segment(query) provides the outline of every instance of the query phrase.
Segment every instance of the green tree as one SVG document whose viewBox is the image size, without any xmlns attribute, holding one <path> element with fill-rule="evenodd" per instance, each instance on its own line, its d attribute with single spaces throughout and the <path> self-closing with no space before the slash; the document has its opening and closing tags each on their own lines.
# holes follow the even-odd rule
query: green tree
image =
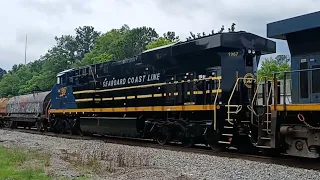
<svg viewBox="0 0 320 180">
<path fill-rule="evenodd" d="M 80 63 L 86 53 L 88 53 L 93 49 L 95 41 L 99 37 L 100 33 L 94 30 L 94 28 L 90 26 L 84 26 L 75 28 L 76 36 L 68 35 L 63 35 L 60 37 L 55 37 L 56 45 L 49 50 L 45 55 L 40 58 L 41 63 L 41 70 L 30 79 L 25 87 L 26 91 L 31 91 L 38 88 L 43 91 L 51 89 L 56 82 L 56 74 L 62 71 L 73 67 L 73 64 Z"/>
<path fill-rule="evenodd" d="M 272 78 L 274 73 L 275 72 L 279 72 L 290 71 L 290 66 L 289 62 L 290 60 L 288 56 L 282 55 L 278 55 L 277 57 L 273 58 L 267 58 L 262 62 L 261 67 L 258 71 L 258 76 L 261 77 L 265 77 Z M 277 78 L 283 78 L 284 73 L 281 73 L 277 75 Z"/>
<path fill-rule="evenodd" d="M 78 68 L 76 67 L 81 67 L 86 66 L 92 64 L 105 62 L 113 59 L 113 55 L 105 53 L 96 54 L 94 53 L 87 53 L 82 60 L 77 62 L 72 65 L 73 67 Z"/>
<path fill-rule="evenodd" d="M 77 60 L 81 60 L 84 56 L 85 54 L 90 52 L 93 48 L 96 40 L 100 35 L 102 33 L 95 31 L 94 27 L 90 26 L 82 26 L 84 27 L 79 27 L 75 29 L 76 33 L 76 35 L 75 39 L 77 48 L 76 53 Z"/>
<path fill-rule="evenodd" d="M 173 42 L 163 37 L 161 37 L 155 41 L 151 42 L 147 45 L 147 49 L 151 49 L 167 45 L 172 44 Z"/>
<path fill-rule="evenodd" d="M 78 48 L 77 43 L 74 36 L 70 35 L 63 35 L 60 37 L 55 36 L 56 44 L 53 48 L 50 49 L 46 55 L 47 57 L 50 56 L 58 56 L 66 58 L 69 62 L 70 64 L 76 61 L 76 52 Z"/>
<path fill-rule="evenodd" d="M 180 41 L 179 36 L 176 36 L 175 32 L 171 31 L 167 31 L 169 32 L 163 34 L 163 37 L 171 42 L 179 42 Z"/>
<path fill-rule="evenodd" d="M 122 59 L 132 57 L 146 50 L 146 46 L 151 42 L 155 41 L 159 36 L 155 30 L 155 29 L 148 27 L 144 27 L 146 26 L 143 27 L 135 28 L 125 33 L 123 40 L 121 43 L 125 53 L 125 57 L 120 58 Z"/>
<path fill-rule="evenodd" d="M 0 95 L 5 97 L 8 96 L 13 96 L 17 95 L 22 94 L 28 91 L 27 87 L 26 86 L 28 80 L 32 78 L 33 74 L 28 66 L 22 65 L 17 65 L 13 67 L 20 67 L 16 69 L 15 70 L 15 71 L 4 75 L 0 82 Z"/>
<path fill-rule="evenodd" d="M 119 60 L 132 57 L 142 52 L 147 49 L 148 44 L 155 41 L 159 37 L 157 33 L 153 28 L 147 27 L 141 27 L 130 29 L 129 25 L 124 25 L 118 29 L 113 29 L 103 34 L 96 39 L 95 44 L 91 52 L 86 54 L 83 59 L 79 62 L 74 64 L 73 67 L 77 67 L 90 64 L 92 63 L 103 62 L 111 60 Z"/>
<path fill-rule="evenodd" d="M 132 57 L 150 48 L 162 46 L 179 41 L 179 36 L 176 36 L 175 32 L 169 31 L 160 38 L 155 29 L 144 26 L 131 29 L 128 25 L 124 25 L 118 29 L 114 29 L 102 34 L 98 32 L 91 26 L 83 26 L 75 29 L 75 35 L 63 35 L 59 37 L 54 37 L 56 42 L 54 46 L 48 50 L 45 54 L 38 59 L 25 65 L 23 64 L 15 64 L 7 73 L 0 68 L 0 96 L 7 97 L 30 93 L 31 93 L 35 90 L 46 91 L 51 89 L 56 82 L 56 75 L 63 70 L 111 60 L 118 60 Z"/>
<path fill-rule="evenodd" d="M 108 54 L 112 55 L 114 59 L 122 59 L 126 57 L 125 53 L 124 48 L 125 39 L 124 38 L 126 34 L 130 31 L 130 29 L 127 25 L 123 25 L 120 29 L 113 29 L 101 35 L 95 42 L 95 43 L 94 47 L 90 53 L 81 60 L 84 61 L 90 62 L 91 61 L 86 59 L 96 56 L 100 56 L 102 54 Z"/>
<path fill-rule="evenodd" d="M 7 74 L 7 71 L 1 68 L 0 69 L 0 80 L 2 78 L 4 74 Z"/>
<path fill-rule="evenodd" d="M 286 55 L 278 55 L 275 57 L 275 61 L 276 60 L 278 65 L 287 64 L 291 63 L 290 62 L 290 57 Z"/>
</svg>

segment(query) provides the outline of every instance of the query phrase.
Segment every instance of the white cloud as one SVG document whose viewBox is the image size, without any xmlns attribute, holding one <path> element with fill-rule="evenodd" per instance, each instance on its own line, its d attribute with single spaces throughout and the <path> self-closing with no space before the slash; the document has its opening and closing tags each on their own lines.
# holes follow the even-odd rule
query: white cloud
<svg viewBox="0 0 320 180">
<path fill-rule="evenodd" d="M 214 0 L 199 0 L 195 1 L 183 0 L 88 0 L 18 0 L 5 1 L 0 1 L 0 18 L 2 19 L 0 55 L 0 66 L 9 70 L 14 63 L 24 63 L 24 42 L 25 34 L 28 33 L 28 61 L 36 59 L 45 53 L 54 43 L 54 36 L 58 35 L 73 33 L 76 27 L 84 25 L 92 25 L 98 30 L 104 32 L 113 28 L 119 28 L 122 24 L 127 24 L 131 27 L 142 26 L 149 26 L 154 28 L 161 34 L 169 30 L 174 31 L 182 38 L 188 36 L 190 31 L 197 32 L 205 32 L 209 33 L 212 29 L 219 30 L 222 25 L 229 26 L 234 22 L 237 24 L 235 29 L 249 31 L 265 37 L 266 35 L 266 24 L 270 22 L 303 14 L 317 11 L 320 6 L 320 1 L 312 0 L 284 0 L 280 1 L 276 0 L 261 1 L 253 0 Z M 281 42 L 278 46 L 277 50 L 281 53 L 288 52 L 285 42 Z"/>
</svg>

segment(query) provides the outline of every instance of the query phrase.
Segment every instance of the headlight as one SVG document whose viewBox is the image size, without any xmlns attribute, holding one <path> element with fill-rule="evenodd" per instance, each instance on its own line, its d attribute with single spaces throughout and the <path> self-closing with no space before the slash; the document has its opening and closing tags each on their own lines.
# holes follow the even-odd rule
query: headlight
<svg viewBox="0 0 320 180">
<path fill-rule="evenodd" d="M 248 53 L 251 54 L 251 49 L 248 49 Z"/>
</svg>

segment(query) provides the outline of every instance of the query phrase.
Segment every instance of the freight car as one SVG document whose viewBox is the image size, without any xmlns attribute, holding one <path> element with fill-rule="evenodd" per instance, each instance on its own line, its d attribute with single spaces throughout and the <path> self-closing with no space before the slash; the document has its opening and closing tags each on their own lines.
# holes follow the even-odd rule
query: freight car
<svg viewBox="0 0 320 180">
<path fill-rule="evenodd" d="M 4 117 L 8 116 L 7 115 L 7 105 L 9 98 L 0 98 L 0 126 L 2 127 L 7 126 L 7 124 L 5 120 L 4 122 Z"/>
<path fill-rule="evenodd" d="M 46 91 L 48 92 L 43 92 L 17 96 L 11 98 L 3 99 L 0 103 L 3 124 L 7 127 L 15 128 L 19 126 L 26 128 L 36 127 L 38 130 L 42 130 L 47 129 L 43 126 L 48 126 L 48 113 L 50 102 L 50 91 Z"/>
</svg>

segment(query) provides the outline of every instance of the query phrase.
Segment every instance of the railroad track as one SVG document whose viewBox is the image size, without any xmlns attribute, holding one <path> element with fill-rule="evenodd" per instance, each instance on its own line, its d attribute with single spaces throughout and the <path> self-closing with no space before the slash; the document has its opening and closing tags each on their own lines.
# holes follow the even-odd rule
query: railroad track
<svg viewBox="0 0 320 180">
<path fill-rule="evenodd" d="M 260 155 L 246 154 L 239 153 L 234 149 L 228 149 L 222 152 L 216 152 L 211 150 L 211 148 L 204 146 L 197 146 L 190 148 L 186 148 L 179 144 L 173 143 L 166 145 L 161 145 L 152 140 L 145 139 L 131 138 L 126 138 L 110 136 L 101 136 L 97 135 L 89 136 L 83 136 L 64 134 L 60 134 L 49 132 L 40 132 L 36 130 L 32 129 L 19 129 L 1 128 L 1 129 L 10 131 L 27 133 L 47 136 L 54 137 L 70 139 L 87 140 L 92 140 L 99 141 L 107 143 L 120 144 L 124 145 L 144 147 L 160 149 L 182 152 L 187 152 L 196 153 L 215 156 L 222 157 L 232 158 L 259 162 L 273 164 L 282 165 L 286 166 L 299 168 L 316 170 L 320 171 L 320 162 L 316 159 L 312 159 L 300 158 L 282 155 L 277 157 L 269 157 Z"/>
</svg>

